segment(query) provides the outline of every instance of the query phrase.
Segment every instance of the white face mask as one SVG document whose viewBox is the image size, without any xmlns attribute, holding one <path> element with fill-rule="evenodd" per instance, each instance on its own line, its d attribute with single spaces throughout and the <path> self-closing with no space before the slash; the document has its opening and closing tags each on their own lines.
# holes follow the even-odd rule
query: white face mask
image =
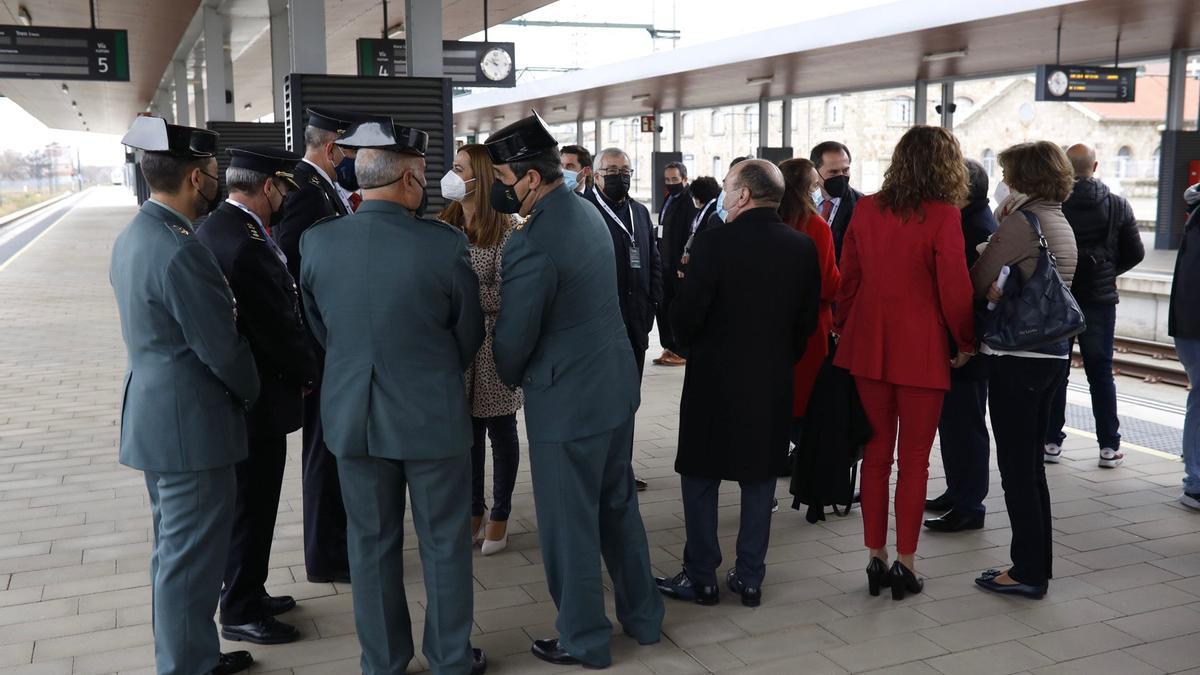
<svg viewBox="0 0 1200 675">
<path fill-rule="evenodd" d="M 815 189 L 811 192 L 811 198 L 814 204 L 819 203 L 822 199 L 822 194 L 819 188 Z"/>
<path fill-rule="evenodd" d="M 1011 193 L 1009 186 L 1004 181 L 1000 181 L 996 186 L 993 193 L 993 197 L 998 205 L 1002 205 L 1007 200 Z"/>
<path fill-rule="evenodd" d="M 455 171 L 449 170 L 440 181 L 442 195 L 447 199 L 457 202 L 461 202 L 467 196 L 466 183 L 470 181 L 464 181 Z M 475 180 L 473 177 L 471 181 Z"/>
</svg>

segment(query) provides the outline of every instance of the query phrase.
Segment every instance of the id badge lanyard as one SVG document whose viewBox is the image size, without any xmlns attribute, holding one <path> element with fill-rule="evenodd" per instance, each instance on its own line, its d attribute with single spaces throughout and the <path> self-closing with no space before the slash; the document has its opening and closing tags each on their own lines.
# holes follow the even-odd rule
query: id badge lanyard
<svg viewBox="0 0 1200 675">
<path fill-rule="evenodd" d="M 632 212 L 632 206 L 628 204 L 629 213 L 630 229 L 626 230 L 624 224 L 617 216 L 597 190 L 595 196 L 602 209 L 618 224 L 622 231 L 626 233 L 630 241 L 630 248 L 629 253 L 631 269 L 641 269 L 642 265 L 640 257 L 640 251 L 633 231 L 635 227 Z"/>
</svg>

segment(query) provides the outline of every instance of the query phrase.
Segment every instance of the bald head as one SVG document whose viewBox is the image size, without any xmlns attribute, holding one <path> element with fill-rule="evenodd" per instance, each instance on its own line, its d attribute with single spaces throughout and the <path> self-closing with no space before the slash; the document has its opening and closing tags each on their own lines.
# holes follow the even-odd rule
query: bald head
<svg viewBox="0 0 1200 675">
<path fill-rule="evenodd" d="M 769 161 L 758 159 L 748 159 L 732 167 L 724 179 L 723 188 L 725 192 L 724 206 L 728 213 L 727 222 L 735 221 L 740 214 L 750 209 L 766 207 L 777 209 L 782 200 L 785 188 L 783 176 L 778 167 Z"/>
<path fill-rule="evenodd" d="M 1083 144 L 1077 144 L 1068 148 L 1066 152 L 1074 170 L 1076 178 L 1090 178 L 1095 172 L 1098 165 L 1096 154 L 1094 149 L 1087 145 Z"/>
</svg>

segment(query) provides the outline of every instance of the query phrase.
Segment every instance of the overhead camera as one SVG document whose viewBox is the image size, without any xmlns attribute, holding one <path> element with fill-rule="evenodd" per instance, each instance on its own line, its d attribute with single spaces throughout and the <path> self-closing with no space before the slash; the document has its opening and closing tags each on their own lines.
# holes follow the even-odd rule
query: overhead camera
<svg viewBox="0 0 1200 675">
<path fill-rule="evenodd" d="M 952 102 L 953 103 L 948 104 L 948 107 L 950 114 L 954 114 L 957 110 L 957 104 Z M 939 104 L 934 107 L 936 112 L 938 115 L 944 114 L 944 106 L 941 104 Z"/>
</svg>

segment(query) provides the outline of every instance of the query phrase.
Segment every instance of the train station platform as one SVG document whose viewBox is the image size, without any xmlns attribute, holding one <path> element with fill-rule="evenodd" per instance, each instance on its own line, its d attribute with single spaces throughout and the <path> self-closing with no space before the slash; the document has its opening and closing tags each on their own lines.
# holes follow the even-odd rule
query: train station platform
<svg viewBox="0 0 1200 675">
<path fill-rule="evenodd" d="M 1127 434 L 1127 463 L 1114 471 L 1097 468 L 1094 442 L 1086 436 L 1087 396 L 1072 390 L 1072 430 L 1063 463 L 1048 467 L 1055 520 L 1055 578 L 1046 599 L 1039 601 L 992 596 L 975 589 L 971 579 L 983 569 L 1007 563 L 1010 536 L 997 472 L 993 472 L 986 529 L 955 535 L 922 534 L 917 567 L 928 579 L 924 593 L 899 602 L 866 594 L 860 513 L 811 525 L 792 509 L 785 481 L 778 488 L 782 508 L 775 517 L 762 607 L 744 608 L 728 593 L 716 608 L 669 601 L 661 644 L 642 648 L 624 635 L 615 635 L 612 673 L 672 675 L 695 673 L 877 673 L 943 675 L 1200 673 L 1200 516 L 1177 504 L 1182 468 L 1177 456 L 1181 390 L 1118 379 Z M 17 256 L 0 263 L 0 672 L 11 674 L 153 673 L 148 567 L 150 515 L 142 476 L 115 463 L 124 351 L 107 272 L 112 240 L 136 208 L 124 189 L 105 187 L 89 191 Z M 529 654 L 530 639 L 553 636 L 554 607 L 545 589 L 526 457 L 522 457 L 508 550 L 492 557 L 475 556 L 475 645 L 487 649 L 493 674 L 573 672 L 544 664 Z M 358 673 L 358 652 L 348 585 L 306 583 L 303 572 L 298 434 L 292 437 L 268 591 L 296 596 L 300 607 L 281 618 L 299 626 L 304 638 L 291 646 L 249 647 L 257 661 L 254 673 Z M 678 478 L 672 470 L 683 369 L 648 367 L 634 445 L 637 470 L 651 485 L 640 497 L 656 573 L 673 574 L 680 567 L 683 527 Z M 414 534 L 408 540 L 407 587 L 419 645 L 424 593 Z M 725 489 L 719 521 L 727 566 L 732 563 L 737 516 L 736 485 Z M 943 488 L 940 460 L 934 450 L 930 491 Z"/>
</svg>

